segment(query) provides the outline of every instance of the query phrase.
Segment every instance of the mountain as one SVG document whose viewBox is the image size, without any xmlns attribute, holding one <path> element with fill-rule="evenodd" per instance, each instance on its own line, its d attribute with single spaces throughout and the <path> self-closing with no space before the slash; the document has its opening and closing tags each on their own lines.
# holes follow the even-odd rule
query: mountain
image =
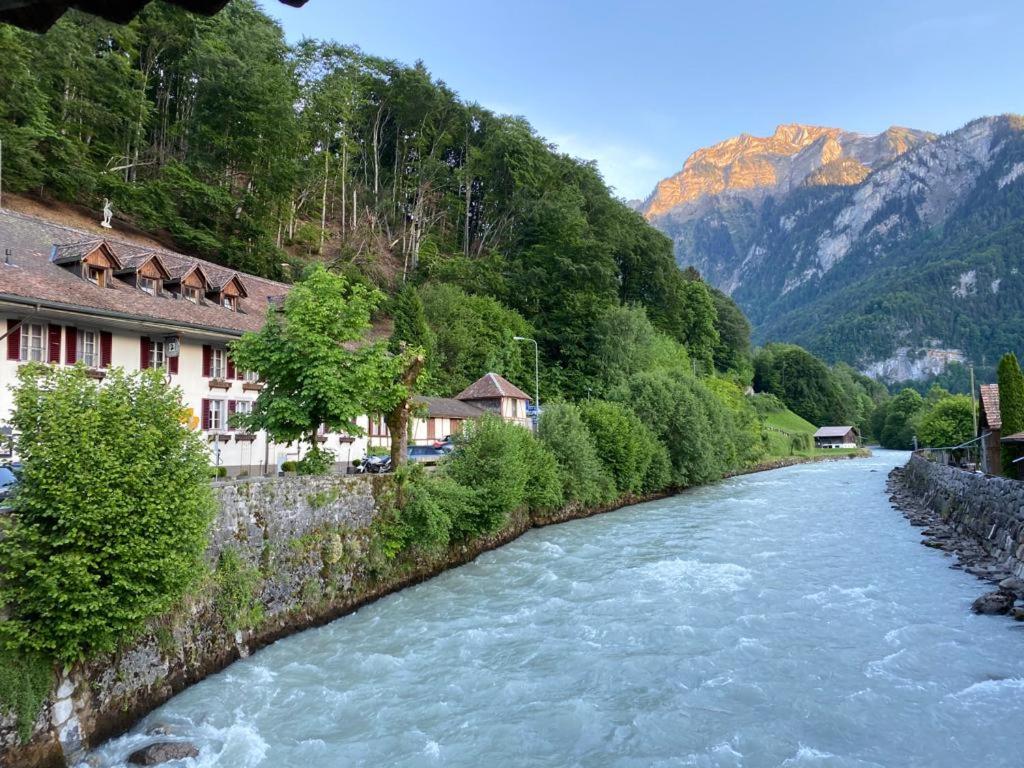
<svg viewBox="0 0 1024 768">
<path fill-rule="evenodd" d="M 641 209 L 650 221 L 673 238 L 678 263 L 696 267 L 708 280 L 731 295 L 753 320 L 757 340 L 795 341 L 829 360 L 843 360 L 886 380 L 921 378 L 941 372 L 953 361 L 989 366 L 1007 349 L 1021 351 L 1024 314 L 1024 118 L 1006 115 L 979 119 L 943 137 L 898 127 L 870 137 L 828 128 L 782 126 L 769 138 L 742 136 L 692 154 L 680 173 L 662 182 Z"/>
</svg>

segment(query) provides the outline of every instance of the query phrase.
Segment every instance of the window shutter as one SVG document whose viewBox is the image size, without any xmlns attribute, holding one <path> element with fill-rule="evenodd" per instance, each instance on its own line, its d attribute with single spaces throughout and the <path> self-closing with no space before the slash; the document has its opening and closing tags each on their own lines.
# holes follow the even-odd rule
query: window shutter
<svg viewBox="0 0 1024 768">
<path fill-rule="evenodd" d="M 19 320 L 15 319 L 8 319 L 7 324 L 8 329 L 7 342 L 7 359 L 16 361 L 20 360 L 21 352 L 20 347 L 21 329 Z"/>
<path fill-rule="evenodd" d="M 109 368 L 112 362 L 112 332 L 101 331 L 100 336 L 100 355 L 101 367 L 105 368 Z"/>
<path fill-rule="evenodd" d="M 201 399 L 201 405 L 202 413 L 201 417 L 202 427 L 203 430 L 210 430 L 211 426 L 211 416 L 210 418 L 211 402 L 209 399 Z"/>
<path fill-rule="evenodd" d="M 57 325 L 48 325 L 48 362 L 59 364 L 61 360 L 62 327 Z"/>
<path fill-rule="evenodd" d="M 209 345 L 203 345 L 202 350 L 203 357 L 202 360 L 202 376 L 208 378 L 211 376 L 212 360 L 212 347 Z"/>
<path fill-rule="evenodd" d="M 68 325 L 65 329 L 65 362 L 69 365 L 74 365 L 77 361 L 77 328 Z"/>
<path fill-rule="evenodd" d="M 232 380 L 236 378 L 236 373 L 234 364 L 229 353 L 226 352 L 226 377 L 228 380 Z"/>
<path fill-rule="evenodd" d="M 140 337 L 140 369 L 144 370 L 150 368 L 151 344 L 150 339 L 147 337 Z"/>
<path fill-rule="evenodd" d="M 171 357 L 167 358 L 168 368 L 169 373 L 176 376 L 179 372 L 180 346 L 179 348 L 179 356 Z"/>
<path fill-rule="evenodd" d="M 228 400 L 227 405 L 228 421 L 227 428 L 234 430 L 237 428 L 232 424 L 231 418 L 236 412 L 236 400 Z"/>
</svg>

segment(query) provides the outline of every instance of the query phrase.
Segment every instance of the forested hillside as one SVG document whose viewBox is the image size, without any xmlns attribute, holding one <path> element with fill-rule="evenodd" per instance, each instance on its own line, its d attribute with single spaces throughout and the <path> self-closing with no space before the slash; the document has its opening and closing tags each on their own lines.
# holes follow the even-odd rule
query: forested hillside
<svg viewBox="0 0 1024 768">
<path fill-rule="evenodd" d="M 740 365 L 748 341 L 734 316 L 725 335 L 718 332 L 716 309 L 732 303 L 677 270 L 669 241 L 611 195 L 594 166 L 554 152 L 522 118 L 498 115 L 461 99 L 420 64 L 409 67 L 333 43 L 308 40 L 289 48 L 279 27 L 249 0 L 236 0 L 214 18 L 198 17 L 155 2 L 128 26 L 116 26 L 73 12 L 42 36 L 0 27 L 0 137 L 4 142 L 4 189 L 99 207 L 106 196 L 113 202 L 116 220 L 171 237 L 176 247 L 248 271 L 281 279 L 295 278 L 308 261 L 321 260 L 393 292 L 404 282 L 439 282 L 497 302 L 523 317 L 523 334 L 535 333 L 547 359 L 545 388 L 579 395 L 592 366 L 591 350 L 609 342 L 598 334 L 620 330 L 606 319 L 622 305 L 641 305 L 658 332 L 689 349 L 695 366 Z M 520 374 L 525 355 L 504 332 L 489 349 L 481 338 L 480 362 Z M 451 291 L 434 295 L 451 304 Z"/>
</svg>

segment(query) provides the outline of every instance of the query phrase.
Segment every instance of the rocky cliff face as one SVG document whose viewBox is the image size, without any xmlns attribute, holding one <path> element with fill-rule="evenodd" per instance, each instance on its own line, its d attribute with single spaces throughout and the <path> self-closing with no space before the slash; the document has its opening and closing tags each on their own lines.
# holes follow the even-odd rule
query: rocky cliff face
<svg viewBox="0 0 1024 768">
<path fill-rule="evenodd" d="M 908 368 L 884 364 L 909 351 L 912 357 L 926 349 L 960 351 L 982 365 L 991 353 L 974 320 L 1005 325 L 1009 313 L 1024 311 L 1007 293 L 1008 281 L 1019 283 L 1024 235 L 1013 223 L 1024 206 L 1024 119 L 1012 116 L 982 118 L 942 137 L 898 127 L 872 137 L 826 128 L 782 126 L 769 138 L 740 137 L 693 154 L 679 174 L 662 182 L 643 208 L 650 221 L 674 239 L 678 263 L 696 267 L 711 282 L 732 295 L 751 317 L 760 340 L 792 340 L 832 359 L 843 359 L 886 378 Z M 937 315 L 943 306 L 972 320 L 951 323 Z M 936 372 L 931 365 L 913 367 L 916 376 Z"/>
</svg>

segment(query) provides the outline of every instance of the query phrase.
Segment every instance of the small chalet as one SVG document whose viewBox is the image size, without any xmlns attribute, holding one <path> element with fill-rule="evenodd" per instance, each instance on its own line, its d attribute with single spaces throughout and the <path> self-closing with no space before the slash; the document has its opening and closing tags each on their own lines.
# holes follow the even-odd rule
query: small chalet
<svg viewBox="0 0 1024 768">
<path fill-rule="evenodd" d="M 472 405 L 484 411 L 500 416 L 505 420 L 526 427 L 531 427 L 532 422 L 527 414 L 526 407 L 530 400 L 530 396 L 498 374 L 489 372 L 457 395 L 455 399 Z"/>
<path fill-rule="evenodd" d="M 859 446 L 860 436 L 856 427 L 850 426 L 825 426 L 817 430 L 814 435 L 815 448 L 826 449 L 855 448 Z"/>
<path fill-rule="evenodd" d="M 980 388 L 980 406 L 978 420 L 978 435 L 981 439 L 982 456 L 981 461 L 982 469 L 985 473 L 996 475 L 1001 474 L 1001 456 L 1000 452 L 1001 432 L 1000 398 L 998 384 L 982 384 Z"/>
</svg>

